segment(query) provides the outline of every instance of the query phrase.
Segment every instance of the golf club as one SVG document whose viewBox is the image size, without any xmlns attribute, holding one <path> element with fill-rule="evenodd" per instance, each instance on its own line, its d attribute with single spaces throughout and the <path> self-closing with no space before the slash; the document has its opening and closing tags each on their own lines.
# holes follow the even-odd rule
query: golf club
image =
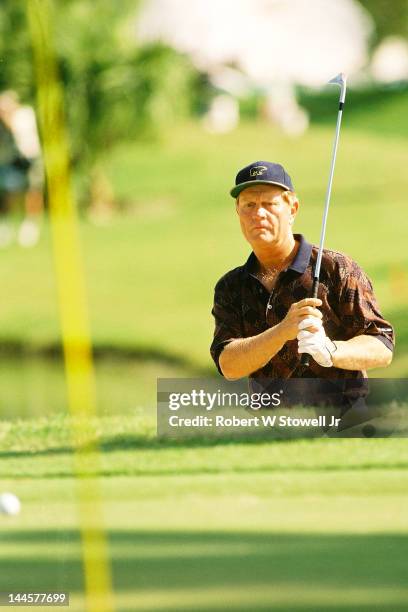
<svg viewBox="0 0 408 612">
<path fill-rule="evenodd" d="M 340 86 L 340 93 L 339 106 L 336 129 L 333 150 L 329 180 L 327 189 L 321 234 L 317 259 L 314 273 L 311 297 L 316 298 L 318 293 L 320 271 L 323 247 L 324 243 L 326 228 L 331 193 L 338 143 L 343 110 L 346 92 L 346 84 L 347 78 L 344 73 L 341 73 L 329 81 L 329 84 L 335 84 Z M 310 355 L 303 353 L 301 360 L 301 365 L 308 368 L 310 361 Z"/>
</svg>

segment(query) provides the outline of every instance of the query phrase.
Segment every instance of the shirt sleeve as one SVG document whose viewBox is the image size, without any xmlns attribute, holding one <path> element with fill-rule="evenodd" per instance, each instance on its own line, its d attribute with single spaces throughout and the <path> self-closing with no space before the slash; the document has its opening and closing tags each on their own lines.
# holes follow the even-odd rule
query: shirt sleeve
<svg viewBox="0 0 408 612">
<path fill-rule="evenodd" d="M 214 293 L 214 303 L 211 311 L 215 321 L 215 327 L 213 339 L 210 349 L 211 355 L 220 374 L 223 375 L 222 371 L 219 364 L 219 358 L 222 351 L 227 344 L 235 339 L 243 337 L 241 310 L 237 298 L 229 287 L 224 276 L 216 285 Z"/>
<path fill-rule="evenodd" d="M 393 328 L 389 321 L 383 318 L 376 299 L 371 281 L 359 266 L 350 260 L 342 271 L 342 275 L 340 299 L 340 314 L 342 323 L 349 331 L 349 339 L 359 335 L 371 335 L 378 338 L 386 347 L 393 351 L 395 344 L 395 336 Z"/>
</svg>

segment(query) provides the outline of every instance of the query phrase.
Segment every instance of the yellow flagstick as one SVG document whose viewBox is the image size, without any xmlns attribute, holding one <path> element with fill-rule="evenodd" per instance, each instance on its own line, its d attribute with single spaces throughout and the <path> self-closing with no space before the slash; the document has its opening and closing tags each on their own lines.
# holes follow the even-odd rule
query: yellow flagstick
<svg viewBox="0 0 408 612">
<path fill-rule="evenodd" d="M 78 231 L 76 210 L 70 187 L 69 161 L 67 137 L 65 132 L 62 89 L 59 81 L 53 45 L 52 18 L 52 6 L 49 0 L 27 0 L 28 18 L 32 41 L 37 87 L 38 110 L 47 179 L 54 258 L 55 263 L 68 395 L 69 408 L 72 417 L 75 451 L 75 465 L 84 565 L 86 596 L 86 609 L 90 612 L 110 612 L 114 611 L 111 581 L 111 575 L 106 538 L 103 528 L 101 497 L 98 480 L 99 454 L 92 430 L 92 421 L 96 413 L 95 385 L 85 286 Z"/>
</svg>

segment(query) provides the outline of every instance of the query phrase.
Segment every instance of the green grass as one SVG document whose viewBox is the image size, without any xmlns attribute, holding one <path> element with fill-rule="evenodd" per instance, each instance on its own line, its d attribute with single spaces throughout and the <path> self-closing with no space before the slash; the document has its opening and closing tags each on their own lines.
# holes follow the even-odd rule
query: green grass
<svg viewBox="0 0 408 612">
<path fill-rule="evenodd" d="M 106 416 L 93 422 L 102 450 L 99 474 L 103 495 L 104 513 L 112 565 L 116 604 L 119 611 L 222 610 L 341 611 L 406 610 L 406 557 L 408 550 L 405 479 L 408 466 L 408 451 L 404 440 L 302 440 L 287 442 L 238 443 L 168 442 L 154 440 L 154 414 L 143 409 L 127 417 Z M 71 591 L 71 610 L 84 610 L 80 538 L 75 498 L 72 445 L 67 416 L 59 415 L 49 418 L 1 423 L 0 428 L 0 490 L 13 490 L 22 500 L 22 513 L 17 517 L 0 517 L 0 590 L 49 588 Z"/>
<path fill-rule="evenodd" d="M 405 111 L 408 100 L 408 88 L 407 83 L 368 87 L 361 89 L 349 88 L 346 97 L 346 102 L 344 114 L 344 122 L 346 126 L 363 133 L 406 139 L 408 135 L 408 122 L 405 117 Z M 301 105 L 308 111 L 312 124 L 320 124 L 331 125 L 336 108 L 338 90 L 328 86 L 325 92 L 312 93 L 308 90 L 301 90 L 298 97 Z"/>
<path fill-rule="evenodd" d="M 366 494 L 343 493 L 344 479 L 339 479 L 339 494 L 334 496 L 326 491 L 324 478 L 317 474 L 308 480 L 319 493 L 304 494 L 296 490 L 276 491 L 273 478 L 228 478 L 229 486 L 225 491 L 225 481 L 217 477 L 197 477 L 175 487 L 175 478 L 162 479 L 160 492 L 151 491 L 151 479 L 136 478 L 116 479 L 114 483 L 103 479 L 102 485 L 106 498 L 105 509 L 117 605 L 119 611 L 130 610 L 311 610 L 405 610 L 407 596 L 405 562 L 408 544 L 406 530 L 397 509 L 403 502 L 403 494 L 381 495 L 376 494 L 380 472 L 367 475 L 359 473 L 350 478 L 352 486 L 364 477 Z M 74 487 L 72 480 L 50 484 L 49 480 L 37 480 L 35 489 L 23 482 L 17 489 L 26 502 L 23 514 L 1 529 L 2 547 L 0 559 L 1 583 L 13 589 L 37 589 L 46 582 L 49 587 L 70 590 L 74 610 L 81 610 L 82 572 L 79 539 L 72 496 Z M 393 527 L 384 527 L 384 514 Z M 348 519 L 353 513 L 353 525 Z"/>
</svg>

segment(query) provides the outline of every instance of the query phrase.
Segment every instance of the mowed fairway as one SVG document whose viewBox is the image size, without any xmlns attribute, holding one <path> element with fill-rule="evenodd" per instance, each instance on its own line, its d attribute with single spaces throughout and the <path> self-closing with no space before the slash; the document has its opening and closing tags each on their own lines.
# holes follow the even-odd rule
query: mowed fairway
<svg viewBox="0 0 408 612">
<path fill-rule="evenodd" d="M 406 560 L 408 553 L 407 483 L 408 453 L 405 440 L 322 440 L 245 443 L 174 443 L 154 441 L 153 418 L 143 413 L 127 417 L 104 417 L 95 424 L 102 450 L 99 470 L 113 572 L 116 604 L 119 611 L 222 610 L 342 611 L 407 610 Z M 0 590 L 50 589 L 71 591 L 71 610 L 83 610 L 83 579 L 68 419 L 56 415 L 52 419 L 1 424 L 0 490 L 13 490 L 22 499 L 23 509 L 19 517 L 0 517 Z"/>
</svg>

